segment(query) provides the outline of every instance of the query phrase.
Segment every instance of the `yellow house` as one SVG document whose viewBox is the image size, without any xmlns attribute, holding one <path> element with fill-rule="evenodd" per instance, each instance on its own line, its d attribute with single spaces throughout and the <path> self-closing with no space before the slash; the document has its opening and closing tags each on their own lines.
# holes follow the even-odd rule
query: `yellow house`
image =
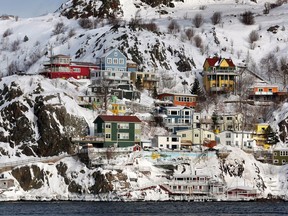
<svg viewBox="0 0 288 216">
<path fill-rule="evenodd" d="M 124 115 L 126 112 L 127 108 L 125 104 L 113 103 L 111 105 L 111 109 L 110 111 L 115 115 Z"/>
<path fill-rule="evenodd" d="M 145 72 L 133 71 L 132 73 L 131 71 L 130 80 L 135 86 L 138 79 L 141 81 L 141 88 L 149 90 L 151 90 L 155 89 L 153 88 L 158 86 L 159 78 L 160 77 L 157 77 L 155 72 Z"/>
<path fill-rule="evenodd" d="M 269 124 L 267 123 L 257 123 L 254 128 L 253 139 L 255 139 L 256 143 L 256 145 L 265 147 L 267 146 L 266 143 L 267 138 L 266 137 L 266 131 L 269 126 Z"/>
<path fill-rule="evenodd" d="M 236 78 L 237 76 L 236 67 L 231 59 L 222 58 L 216 57 L 212 57 L 214 58 L 206 58 L 206 59 L 203 65 L 203 82 L 206 92 L 213 93 L 215 93 L 220 92 L 218 93 L 234 92 L 235 90 Z"/>
</svg>

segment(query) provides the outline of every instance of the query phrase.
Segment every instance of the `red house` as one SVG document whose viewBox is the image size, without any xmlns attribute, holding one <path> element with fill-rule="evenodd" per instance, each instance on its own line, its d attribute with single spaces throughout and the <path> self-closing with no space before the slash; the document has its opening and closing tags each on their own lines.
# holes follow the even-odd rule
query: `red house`
<svg viewBox="0 0 288 216">
<path fill-rule="evenodd" d="M 61 55 L 57 55 L 51 56 L 49 61 L 44 63 L 43 64 L 43 68 L 40 72 L 40 74 L 45 76 L 51 79 L 58 78 L 69 79 L 67 78 L 84 79 L 90 79 L 90 70 L 95 69 L 99 69 L 99 67 L 95 64 L 88 62 L 77 62 L 71 61 L 71 60 L 70 56 L 59 54 Z"/>
<path fill-rule="evenodd" d="M 172 93 L 163 93 L 158 95 L 158 99 L 164 102 L 167 101 L 165 102 L 173 103 L 173 106 L 178 106 L 193 107 L 193 109 L 196 105 L 197 97 L 197 95 L 190 94 Z"/>
</svg>

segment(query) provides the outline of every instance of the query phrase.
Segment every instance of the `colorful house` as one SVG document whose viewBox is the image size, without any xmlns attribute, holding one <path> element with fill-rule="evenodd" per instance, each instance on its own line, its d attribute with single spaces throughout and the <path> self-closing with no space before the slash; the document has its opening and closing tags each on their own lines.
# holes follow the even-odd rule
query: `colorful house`
<svg viewBox="0 0 288 216">
<path fill-rule="evenodd" d="M 205 143 L 216 140 L 215 139 L 215 134 L 211 131 L 200 128 L 194 128 L 190 129 L 182 130 L 177 131 L 177 135 L 181 136 L 181 141 L 182 141 L 181 145 L 182 147 L 191 148 L 193 144 L 194 145 L 202 145 Z"/>
<path fill-rule="evenodd" d="M 146 89 L 148 90 L 152 90 L 156 87 L 158 86 L 159 79 L 160 78 L 156 76 L 155 72 L 145 72 L 133 71 L 135 72 L 131 72 L 131 74 L 130 78 L 132 83 L 136 86 L 136 82 L 137 84 L 138 80 L 141 84 L 140 88 Z"/>
<path fill-rule="evenodd" d="M 110 111 L 115 115 L 125 115 L 127 110 L 127 108 L 126 104 L 122 103 L 112 103 L 111 106 Z"/>
<path fill-rule="evenodd" d="M 220 133 L 219 132 L 228 130 L 233 131 L 240 131 L 242 130 L 243 120 L 243 115 L 240 113 L 223 113 L 219 114 L 215 114 L 217 115 L 211 117 L 213 122 L 213 126 L 216 133 Z"/>
<path fill-rule="evenodd" d="M 59 54 L 61 55 L 57 55 L 51 56 L 49 61 L 42 64 L 44 68 L 40 70 L 39 74 L 43 75 L 51 79 L 58 78 L 69 79 L 67 78 L 82 79 L 89 79 L 90 77 L 90 71 L 93 70 L 100 68 L 95 64 L 88 62 L 79 62 L 71 61 L 71 57 L 70 56 Z"/>
<path fill-rule="evenodd" d="M 265 83 L 263 83 L 255 85 L 249 89 L 249 94 L 248 99 L 250 99 L 259 104 L 264 104 L 272 102 L 280 102 L 285 100 L 286 98 L 287 100 L 288 95 L 287 91 L 283 92 L 284 91 L 279 91 L 279 87 L 277 85 L 273 85 Z"/>
<path fill-rule="evenodd" d="M 272 160 L 274 165 L 284 165 L 288 163 L 288 148 L 277 148 L 273 150 L 273 154 L 272 158 L 273 158 Z"/>
<path fill-rule="evenodd" d="M 206 58 L 206 59 L 203 65 L 203 82 L 206 92 L 211 93 L 222 93 L 233 92 L 235 91 L 236 83 L 236 78 L 238 75 L 237 70 L 236 72 L 236 67 L 231 59 L 229 59 L 218 57 L 214 57 L 212 58 Z"/>
<path fill-rule="evenodd" d="M 192 108 L 196 107 L 197 102 L 197 95 L 190 94 L 172 93 L 162 93 L 157 96 L 160 101 L 172 103 L 174 107 L 175 106 L 179 106 L 192 107 Z"/>
<path fill-rule="evenodd" d="M 269 126 L 269 124 L 267 123 L 257 123 L 256 125 L 255 123 L 254 129 L 253 138 L 256 142 L 256 145 L 260 146 L 264 146 L 263 147 L 267 144 L 267 138 L 266 131 Z"/>
<path fill-rule="evenodd" d="M 130 82 L 130 71 L 127 71 L 127 59 L 125 55 L 121 53 L 118 49 L 115 48 L 106 52 L 96 60 L 97 65 L 101 68 L 91 71 L 91 80 L 92 84 L 99 84 L 103 81 L 105 81 L 109 83 L 110 84 L 117 84 L 122 83 L 129 84 Z"/>
<path fill-rule="evenodd" d="M 94 136 L 101 138 L 96 141 L 92 143 L 94 147 L 107 147 L 111 146 L 124 147 L 133 146 L 136 144 L 140 145 L 141 137 L 141 121 L 138 117 L 134 116 L 123 116 L 103 115 L 99 115 L 94 121 Z"/>
</svg>

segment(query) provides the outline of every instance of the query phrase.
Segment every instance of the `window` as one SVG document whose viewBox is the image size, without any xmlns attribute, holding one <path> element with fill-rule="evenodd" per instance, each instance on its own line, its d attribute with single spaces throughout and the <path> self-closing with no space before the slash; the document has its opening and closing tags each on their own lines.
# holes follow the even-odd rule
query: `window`
<svg viewBox="0 0 288 216">
<path fill-rule="evenodd" d="M 186 134 L 182 134 L 182 137 L 186 137 Z"/>
<path fill-rule="evenodd" d="M 168 138 L 167 136 L 166 141 L 169 142 L 169 137 Z"/>
<path fill-rule="evenodd" d="M 239 141 L 235 141 L 235 145 L 238 146 L 239 146 Z"/>
<path fill-rule="evenodd" d="M 113 64 L 118 64 L 118 59 L 117 58 L 113 58 Z"/>
<path fill-rule="evenodd" d="M 231 145 L 231 141 L 226 141 L 226 145 Z"/>
<path fill-rule="evenodd" d="M 179 140 L 179 138 L 177 137 L 172 137 L 172 142 L 178 142 Z"/>
<path fill-rule="evenodd" d="M 111 128 L 111 124 L 110 123 L 106 123 L 105 126 L 105 128 Z"/>
<path fill-rule="evenodd" d="M 172 110 L 170 111 L 171 115 L 178 115 L 178 111 Z"/>
<path fill-rule="evenodd" d="M 118 139 L 129 139 L 129 133 L 118 133 Z"/>
<path fill-rule="evenodd" d="M 105 138 L 110 139 L 111 139 L 111 134 L 105 134 Z"/>
<path fill-rule="evenodd" d="M 107 58 L 107 64 L 112 64 L 112 58 Z"/>
<path fill-rule="evenodd" d="M 286 164 L 286 160 L 284 159 L 282 159 L 282 163 L 283 165 Z"/>
<path fill-rule="evenodd" d="M 129 129 L 129 123 L 120 123 L 119 125 L 118 123 L 118 128 L 121 129 Z"/>
<path fill-rule="evenodd" d="M 227 117 L 226 119 L 230 121 L 232 120 L 232 117 Z"/>
<path fill-rule="evenodd" d="M 231 138 L 231 133 L 226 133 L 226 138 Z"/>
<path fill-rule="evenodd" d="M 119 59 L 119 64 L 124 64 L 124 59 L 122 58 Z"/>
<path fill-rule="evenodd" d="M 195 134 L 194 137 L 199 137 L 199 134 Z"/>
<path fill-rule="evenodd" d="M 276 159 L 272 162 L 275 164 L 278 164 L 279 163 L 278 159 Z"/>
</svg>

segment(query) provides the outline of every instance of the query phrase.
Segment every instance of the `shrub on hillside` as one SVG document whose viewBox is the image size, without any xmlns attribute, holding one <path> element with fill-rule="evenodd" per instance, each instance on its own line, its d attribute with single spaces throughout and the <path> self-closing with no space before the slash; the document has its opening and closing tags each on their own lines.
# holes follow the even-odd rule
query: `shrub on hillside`
<svg viewBox="0 0 288 216">
<path fill-rule="evenodd" d="M 212 24 L 215 25 L 220 23 L 222 18 L 221 13 L 222 12 L 214 12 L 211 18 Z"/>
<path fill-rule="evenodd" d="M 7 37 L 11 35 L 12 35 L 13 32 L 12 31 L 9 27 L 3 34 L 3 36 L 2 34 L 3 38 Z"/>
<path fill-rule="evenodd" d="M 11 45 L 11 51 L 13 52 L 19 50 L 20 46 L 20 40 L 18 39 L 14 41 L 13 41 Z"/>
<path fill-rule="evenodd" d="M 255 22 L 253 13 L 251 11 L 248 11 L 244 12 L 242 15 L 241 13 L 241 18 L 240 20 L 243 24 L 248 25 L 253 25 Z"/>
<path fill-rule="evenodd" d="M 196 28 L 198 28 L 203 24 L 204 20 L 202 15 L 200 14 L 196 14 L 193 19 L 192 21 Z"/>
<path fill-rule="evenodd" d="M 249 37 L 249 41 L 251 44 L 257 41 L 258 39 L 259 41 L 259 35 L 257 31 L 255 30 L 254 30 L 250 32 Z"/>
<path fill-rule="evenodd" d="M 177 22 L 176 20 L 171 20 L 171 21 L 168 26 L 168 33 L 172 33 L 172 34 L 176 33 L 180 31 L 180 26 Z"/>
<path fill-rule="evenodd" d="M 88 18 L 82 18 L 78 20 L 78 22 L 79 26 L 80 26 L 84 29 L 91 29 L 93 26 L 93 21 Z"/>
<path fill-rule="evenodd" d="M 198 48 L 202 47 L 202 40 L 200 36 L 198 35 L 197 34 L 194 38 L 195 46 Z"/>
<path fill-rule="evenodd" d="M 58 22 L 54 27 L 53 32 L 52 30 L 52 35 L 57 35 L 61 34 L 65 32 L 66 28 L 63 22 Z"/>
<path fill-rule="evenodd" d="M 143 23 L 142 25 L 143 29 L 145 29 L 152 32 L 158 32 L 159 30 L 158 26 L 157 25 L 157 24 L 152 21 L 148 23 Z"/>
<path fill-rule="evenodd" d="M 185 33 L 189 41 L 190 40 L 191 40 L 195 34 L 195 32 L 193 28 L 190 28 L 186 30 Z"/>
</svg>

